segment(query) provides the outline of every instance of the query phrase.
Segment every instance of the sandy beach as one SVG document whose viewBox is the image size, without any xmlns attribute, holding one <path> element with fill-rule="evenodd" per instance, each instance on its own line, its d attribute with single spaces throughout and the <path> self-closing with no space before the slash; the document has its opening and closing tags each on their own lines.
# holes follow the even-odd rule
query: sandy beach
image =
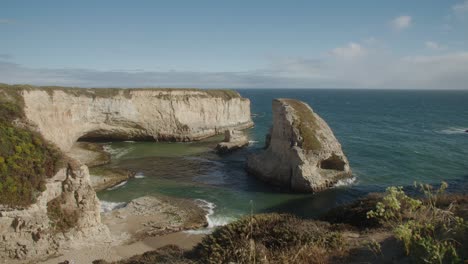
<svg viewBox="0 0 468 264">
<path fill-rule="evenodd" d="M 47 264 L 56 264 L 67 260 L 75 264 L 88 263 L 92 263 L 93 260 L 103 259 L 107 261 L 116 261 L 156 249 L 166 245 L 176 245 L 184 249 L 190 249 L 202 240 L 204 236 L 203 234 L 192 234 L 185 232 L 177 232 L 169 234 L 153 237 L 147 237 L 142 240 L 128 244 L 122 245 L 104 245 L 92 246 L 78 250 L 71 250 L 62 252 L 62 255 L 58 257 L 52 258 L 43 262 Z"/>
</svg>

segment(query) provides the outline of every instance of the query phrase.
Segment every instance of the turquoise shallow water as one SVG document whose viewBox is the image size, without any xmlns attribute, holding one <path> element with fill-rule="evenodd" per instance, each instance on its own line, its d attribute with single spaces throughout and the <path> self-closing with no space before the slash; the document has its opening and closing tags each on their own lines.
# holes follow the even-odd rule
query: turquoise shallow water
<svg viewBox="0 0 468 264">
<path fill-rule="evenodd" d="M 468 92 L 458 91 L 380 91 L 358 90 L 240 90 L 241 94 L 251 100 L 256 127 L 247 131 L 253 143 L 248 148 L 229 155 L 220 157 L 211 151 L 220 137 L 216 137 L 198 142 L 188 143 L 120 142 L 105 144 L 113 154 L 112 166 L 126 168 L 138 173 L 139 177 L 130 180 L 123 186 L 97 193 L 102 201 L 123 202 L 148 194 L 160 194 L 205 200 L 215 205 L 213 221 L 222 223 L 250 212 L 288 212 L 304 217 L 312 217 L 338 204 L 347 202 L 373 191 L 381 191 L 391 185 L 411 186 L 414 181 L 437 184 L 442 180 L 448 181 L 452 191 L 468 192 L 468 133 L 463 133 L 468 127 Z M 271 124 L 271 99 L 281 97 L 296 98 L 309 103 L 328 123 L 343 146 L 357 180 L 352 185 L 339 187 L 317 194 L 291 194 L 266 185 L 247 175 L 244 169 L 246 155 L 261 150 L 264 143 L 264 137 Z"/>
</svg>

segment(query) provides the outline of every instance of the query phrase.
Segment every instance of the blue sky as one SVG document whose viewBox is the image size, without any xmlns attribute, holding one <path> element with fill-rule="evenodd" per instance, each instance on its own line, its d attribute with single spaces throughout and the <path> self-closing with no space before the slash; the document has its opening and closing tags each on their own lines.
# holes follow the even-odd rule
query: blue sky
<svg viewBox="0 0 468 264">
<path fill-rule="evenodd" d="M 43 1 L 1 0 L 0 5 L 0 83 L 27 83 L 43 85 L 106 86 L 132 87 L 145 86 L 191 87 L 262 88 L 394 88 L 435 89 L 468 89 L 468 0 L 374 1 L 202 1 Z"/>
</svg>

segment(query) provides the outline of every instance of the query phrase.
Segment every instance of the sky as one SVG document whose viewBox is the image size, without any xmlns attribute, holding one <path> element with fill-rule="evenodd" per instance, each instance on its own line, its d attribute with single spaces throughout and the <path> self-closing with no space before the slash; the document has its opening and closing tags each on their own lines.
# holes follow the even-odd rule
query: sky
<svg viewBox="0 0 468 264">
<path fill-rule="evenodd" d="M 306 1 L 244 0 L 228 1 L 182 0 L 160 1 L 83 0 L 77 1 L 49 0 L 0 0 L 0 83 L 94 87 L 189 87 L 222 88 L 354 88 L 387 89 L 468 89 L 468 0 L 402 0 L 386 1 L 368 0 L 338 1 Z"/>
</svg>

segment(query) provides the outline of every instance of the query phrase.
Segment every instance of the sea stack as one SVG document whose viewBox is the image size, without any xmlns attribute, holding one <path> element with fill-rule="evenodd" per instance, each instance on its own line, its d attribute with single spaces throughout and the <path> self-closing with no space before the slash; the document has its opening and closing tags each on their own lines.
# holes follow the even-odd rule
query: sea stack
<svg viewBox="0 0 468 264">
<path fill-rule="evenodd" d="M 275 99 L 272 104 L 273 116 L 273 125 L 266 141 L 266 149 L 258 154 L 254 154 L 248 157 L 247 166 L 248 171 L 266 182 L 284 187 L 296 192 L 316 192 L 333 186 L 338 180 L 351 177 L 351 170 L 347 159 L 343 152 L 340 144 L 325 121 L 313 111 L 311 107 L 305 103 L 294 99 Z"/>
<path fill-rule="evenodd" d="M 216 147 L 216 150 L 218 154 L 224 154 L 232 152 L 248 145 L 249 144 L 248 137 L 245 135 L 243 131 L 235 130 L 226 130 L 224 136 L 225 136 L 224 141 L 219 143 Z"/>
</svg>

